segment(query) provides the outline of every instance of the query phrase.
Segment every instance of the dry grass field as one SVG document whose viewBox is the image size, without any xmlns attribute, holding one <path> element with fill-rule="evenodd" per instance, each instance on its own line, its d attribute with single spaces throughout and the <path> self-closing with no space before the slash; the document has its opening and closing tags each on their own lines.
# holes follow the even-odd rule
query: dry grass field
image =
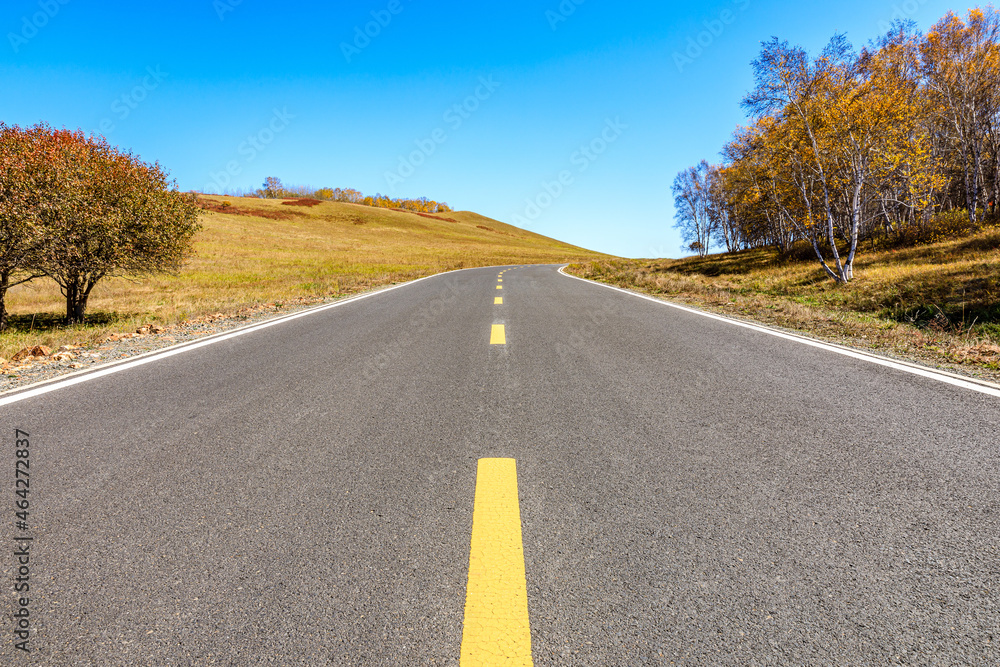
<svg viewBox="0 0 1000 667">
<path fill-rule="evenodd" d="M 839 286 L 826 277 L 808 248 L 787 259 L 768 249 L 679 260 L 627 260 L 607 258 L 575 265 L 568 270 L 576 275 L 642 291 L 717 312 L 803 332 L 824 339 L 990 379 L 1000 381 L 1000 228 L 970 237 L 902 249 L 860 253 L 855 266 L 855 281 Z"/>
<path fill-rule="evenodd" d="M 112 333 L 130 331 L 147 324 L 169 325 L 216 312 L 231 313 L 263 304 L 326 299 L 457 268 L 506 264 L 551 263 L 592 259 L 600 255 L 466 211 L 430 215 L 331 202 L 311 206 L 289 205 L 280 201 L 202 195 L 202 229 L 194 240 L 195 254 L 178 275 L 161 275 L 132 280 L 117 277 L 100 283 L 89 298 L 87 324 L 79 327 L 63 327 L 65 304 L 56 284 L 43 278 L 10 290 L 7 302 L 12 328 L 0 337 L 0 357 L 7 358 L 28 345 L 92 344 Z"/>
</svg>

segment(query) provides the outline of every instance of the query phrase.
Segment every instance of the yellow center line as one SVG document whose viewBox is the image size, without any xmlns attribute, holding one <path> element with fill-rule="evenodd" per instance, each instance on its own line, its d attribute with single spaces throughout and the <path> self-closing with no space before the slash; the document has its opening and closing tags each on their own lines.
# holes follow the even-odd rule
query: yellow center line
<svg viewBox="0 0 1000 667">
<path fill-rule="evenodd" d="M 468 579 L 460 663 L 461 667 L 504 665 L 533 666 L 517 483 L 516 460 L 507 458 L 485 458 L 478 461 Z"/>
<path fill-rule="evenodd" d="M 500 285 L 499 285 L 495 288 L 498 290 L 502 290 L 502 286 Z"/>
<path fill-rule="evenodd" d="M 494 301 L 494 305 L 502 305 L 503 303 L 503 298 L 501 297 L 495 297 Z"/>
<path fill-rule="evenodd" d="M 490 344 L 493 345 L 506 345 L 505 336 L 505 325 L 501 324 L 492 324 Z"/>
</svg>

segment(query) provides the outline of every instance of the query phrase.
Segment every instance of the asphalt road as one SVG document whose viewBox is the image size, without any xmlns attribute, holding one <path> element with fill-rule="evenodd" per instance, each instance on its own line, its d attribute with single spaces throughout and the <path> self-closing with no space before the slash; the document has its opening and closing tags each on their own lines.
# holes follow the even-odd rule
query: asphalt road
<svg viewBox="0 0 1000 667">
<path fill-rule="evenodd" d="M 1000 399 L 674 309 L 557 274 L 556 267 L 519 267 L 504 273 L 503 290 L 496 290 L 498 268 L 451 273 L 0 407 L 7 463 L 0 490 L 4 620 L 0 663 L 62 665 L 457 665 L 459 660 L 478 458 L 516 458 L 532 647 L 535 665 L 994 665 L 1000 663 Z M 31 535 L 30 657 L 14 649 L 14 536 Z M 14 528 L 14 428 L 30 433 L 30 528 Z M 505 324 L 506 344 L 490 345 L 491 325 Z"/>
</svg>

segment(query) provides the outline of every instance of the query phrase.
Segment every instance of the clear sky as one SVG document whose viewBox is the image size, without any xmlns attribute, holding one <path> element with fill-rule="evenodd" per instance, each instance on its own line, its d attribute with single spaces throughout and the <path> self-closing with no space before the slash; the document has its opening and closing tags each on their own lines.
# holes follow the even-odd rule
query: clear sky
<svg viewBox="0 0 1000 667">
<path fill-rule="evenodd" d="M 964 13 L 968 6 L 933 0 L 840 0 L 836 2 L 769 0 L 713 0 L 705 2 L 578 0 L 356 0 L 352 2 L 273 2 L 261 0 L 189 0 L 151 3 L 110 0 L 5 0 L 0 7 L 0 121 L 27 126 L 38 121 L 105 134 L 110 142 L 163 165 L 183 190 L 254 189 L 272 174 L 290 185 L 346 187 L 398 197 L 425 196 L 595 250 L 630 257 L 683 256 L 674 224 L 670 185 L 677 172 L 703 158 L 713 161 L 737 125 L 746 119 L 738 103 L 752 84 L 750 65 L 762 41 L 774 35 L 816 52 L 839 30 L 859 46 L 871 40 L 894 17 L 913 18 L 924 31 L 949 9 Z"/>
</svg>

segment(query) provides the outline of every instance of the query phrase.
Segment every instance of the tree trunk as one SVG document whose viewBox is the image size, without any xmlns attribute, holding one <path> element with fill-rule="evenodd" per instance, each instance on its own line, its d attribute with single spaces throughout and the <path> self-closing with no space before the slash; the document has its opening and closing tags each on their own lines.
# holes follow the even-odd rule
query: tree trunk
<svg viewBox="0 0 1000 667">
<path fill-rule="evenodd" d="M 66 298 L 66 324 L 69 325 L 83 323 L 83 317 L 85 305 L 81 308 L 81 303 L 82 292 L 80 282 L 78 277 L 74 277 L 66 283 L 64 291 Z"/>
<path fill-rule="evenodd" d="M 993 215 L 996 215 L 1000 204 L 1000 142 L 994 141 L 993 151 L 994 157 L 993 188 L 993 196 L 990 208 Z"/>
<path fill-rule="evenodd" d="M 824 211 L 826 216 L 828 241 L 835 261 L 837 270 L 834 278 L 836 282 L 849 282 L 848 273 L 844 269 L 836 243 L 835 224 L 830 198 L 830 190 L 823 166 L 821 155 L 813 129 L 801 107 L 796 105 L 805 126 L 812 148 L 823 196 Z M 832 273 L 826 263 L 820 259 L 828 273 Z"/>
<path fill-rule="evenodd" d="M 851 227 L 849 240 L 850 244 L 850 248 L 847 260 L 844 266 L 844 271 L 843 275 L 845 283 L 853 278 L 853 265 L 857 250 L 860 224 L 862 212 L 861 195 L 864 182 L 862 178 L 856 178 L 854 185 L 852 195 Z"/>
<path fill-rule="evenodd" d="M 967 144 L 967 140 L 963 138 L 962 155 L 961 153 L 963 176 L 963 181 L 966 206 L 970 223 L 974 228 L 977 224 L 977 214 L 974 196 L 974 188 L 973 179 L 975 178 L 974 174 L 970 174 L 970 162 L 972 159 L 969 154 L 970 148 Z"/>
<path fill-rule="evenodd" d="M 1000 198 L 1000 147 L 996 138 L 995 130 L 991 130 L 989 145 L 986 150 L 990 152 L 992 159 L 992 184 L 989 184 L 985 172 L 984 177 L 983 189 L 988 192 L 985 197 L 987 200 L 984 207 L 988 215 L 995 215 L 997 211 L 998 201 Z"/>
<path fill-rule="evenodd" d="M 839 257 L 838 260 L 838 273 L 834 272 L 827 263 L 820 248 L 817 238 L 817 227 L 813 222 L 807 193 L 804 185 L 801 189 L 807 217 L 807 223 L 806 230 L 815 253 L 822 267 L 825 271 L 835 282 L 839 283 L 843 282 L 840 272 Z M 831 243 L 834 253 L 837 253 L 836 245 L 831 238 Z"/>
<path fill-rule="evenodd" d="M 0 333 L 6 330 L 8 326 L 8 313 L 6 309 L 5 302 L 6 293 L 9 287 L 10 277 L 10 272 L 4 271 L 0 273 Z"/>
<path fill-rule="evenodd" d="M 982 176 L 982 149 L 981 142 L 976 142 L 973 147 L 973 157 L 974 161 L 973 170 L 972 199 L 971 205 L 975 213 L 974 223 L 977 227 L 979 222 L 978 203 L 980 199 L 980 195 Z"/>
<path fill-rule="evenodd" d="M 85 322 L 86 312 L 89 295 L 98 282 L 107 275 L 106 271 L 93 272 L 82 271 L 59 275 L 57 279 L 66 299 L 66 325 L 81 324 Z"/>
<path fill-rule="evenodd" d="M 84 323 L 87 305 L 88 295 L 82 294 L 77 300 L 74 309 L 74 321 L 80 324 Z"/>
</svg>

